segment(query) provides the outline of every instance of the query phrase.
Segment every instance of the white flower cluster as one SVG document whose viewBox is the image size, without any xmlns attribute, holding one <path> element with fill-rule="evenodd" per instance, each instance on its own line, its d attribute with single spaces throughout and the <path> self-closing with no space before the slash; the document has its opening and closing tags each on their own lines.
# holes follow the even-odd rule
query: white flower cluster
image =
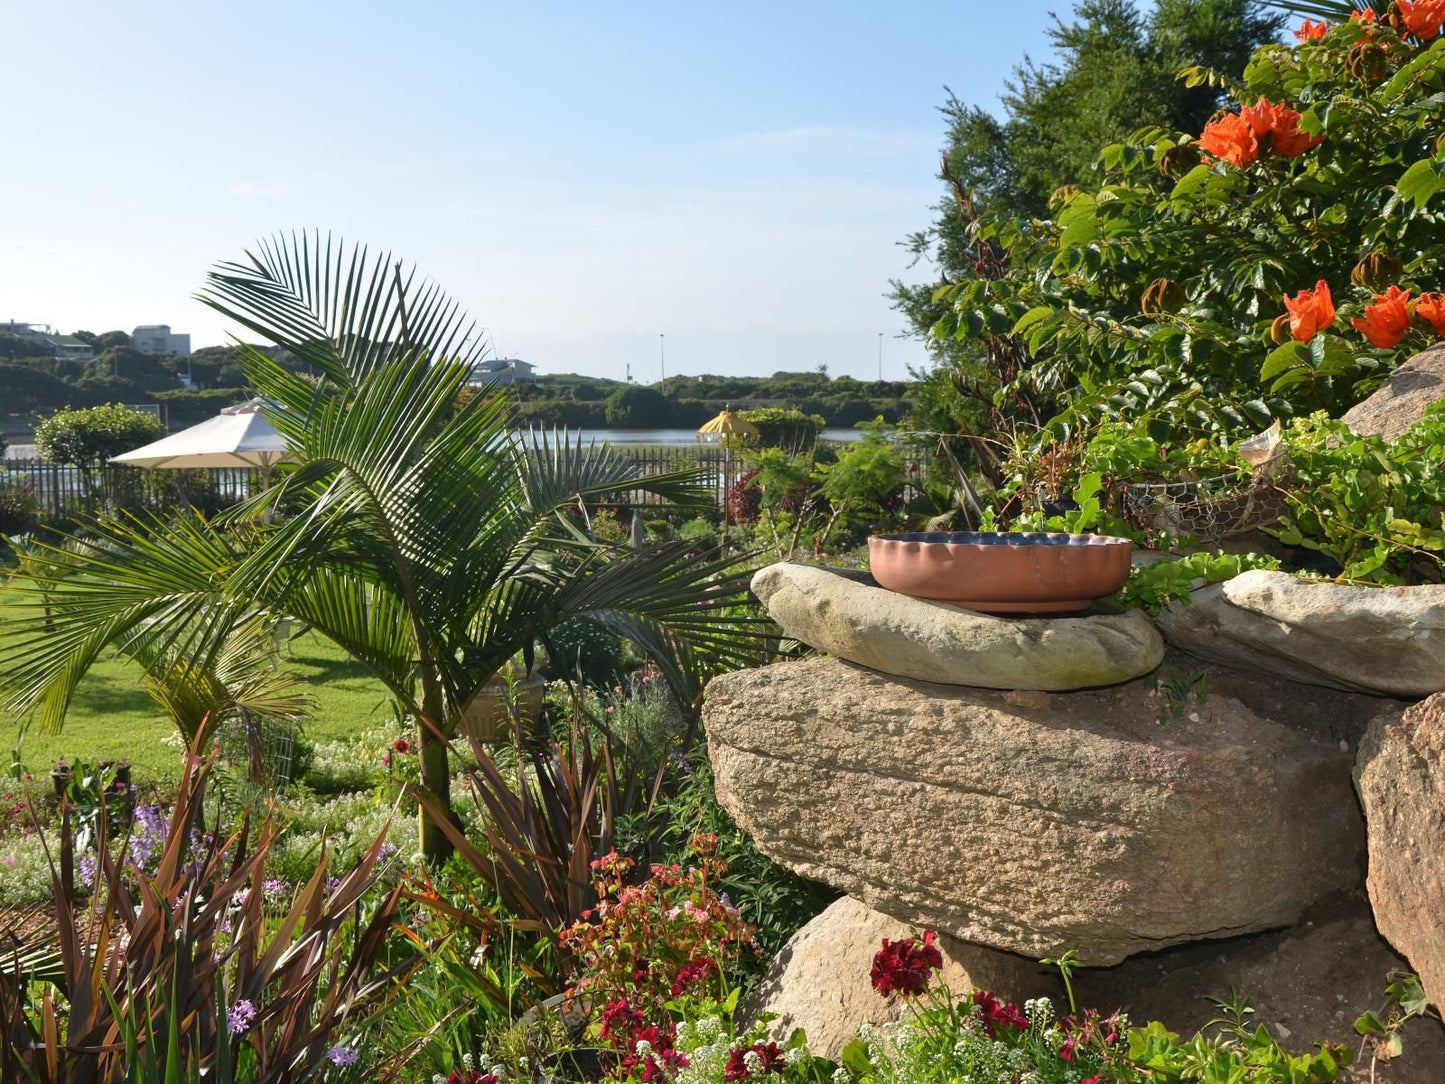
<svg viewBox="0 0 1445 1084">
<path fill-rule="evenodd" d="M 479 1070 L 484 1075 L 495 1075 L 500 1083 L 506 1076 L 504 1063 L 500 1061 L 493 1061 L 485 1051 L 478 1054 L 464 1053 L 461 1059 L 463 1070 L 468 1073 Z M 445 1084 L 448 1078 L 446 1074 L 432 1074 L 431 1084 Z M 520 1068 L 525 1071 L 527 1067 L 525 1058 L 520 1060 Z"/>
<path fill-rule="evenodd" d="M 1054 1010 L 1050 999 L 1046 997 L 1041 997 L 1037 999 L 1031 999 L 1024 1002 L 1023 1009 L 1032 1026 L 1041 1031 L 1048 1026 L 1054 1018 Z"/>
</svg>

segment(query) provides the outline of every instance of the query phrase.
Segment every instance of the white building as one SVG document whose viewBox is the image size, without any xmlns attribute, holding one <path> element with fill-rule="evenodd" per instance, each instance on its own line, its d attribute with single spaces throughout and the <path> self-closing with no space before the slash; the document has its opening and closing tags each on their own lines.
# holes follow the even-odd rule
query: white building
<svg viewBox="0 0 1445 1084">
<path fill-rule="evenodd" d="M 519 359 L 511 358 L 492 358 L 474 364 L 470 375 L 467 380 L 467 387 L 480 388 L 496 383 L 504 385 L 535 381 L 534 365 Z"/>
<path fill-rule="evenodd" d="M 170 325 L 143 325 L 135 328 L 131 334 L 132 345 L 135 349 L 146 353 L 167 354 L 185 356 L 191 353 L 189 334 L 172 334 Z"/>
</svg>

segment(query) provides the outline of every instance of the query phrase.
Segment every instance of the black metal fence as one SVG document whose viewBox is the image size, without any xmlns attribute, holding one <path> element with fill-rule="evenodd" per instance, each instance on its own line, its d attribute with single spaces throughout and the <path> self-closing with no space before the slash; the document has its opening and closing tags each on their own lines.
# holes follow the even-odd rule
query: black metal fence
<svg viewBox="0 0 1445 1084">
<path fill-rule="evenodd" d="M 261 483 L 262 471 L 242 468 L 194 470 L 151 470 L 112 464 L 91 472 L 34 459 L 11 458 L 0 461 L 0 532 L 20 533 L 28 519 L 43 525 L 108 509 L 163 510 L 187 506 L 210 512 L 246 498 Z M 620 446 L 615 451 L 650 475 L 702 467 L 709 472 L 708 481 L 718 503 L 725 499 L 727 485 L 736 480 L 740 467 L 736 456 L 713 444 L 695 447 L 661 446 Z M 618 495 L 618 504 L 659 504 L 656 496 L 639 490 Z"/>
</svg>

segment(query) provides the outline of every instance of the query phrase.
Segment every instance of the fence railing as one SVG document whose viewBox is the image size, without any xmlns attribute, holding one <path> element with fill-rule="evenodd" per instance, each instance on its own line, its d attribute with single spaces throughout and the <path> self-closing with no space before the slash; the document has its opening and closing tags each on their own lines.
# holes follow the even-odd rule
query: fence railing
<svg viewBox="0 0 1445 1084">
<path fill-rule="evenodd" d="M 244 468 L 193 470 L 152 470 L 112 464 L 90 472 L 37 459 L 11 458 L 0 461 L 0 529 L 21 530 L 16 524 L 27 514 L 42 524 L 116 508 L 157 511 L 188 505 L 209 512 L 246 498 L 261 481 L 262 471 Z M 727 485 L 736 480 L 741 469 L 736 456 L 713 444 L 694 447 L 662 446 L 618 446 L 615 451 L 650 475 L 695 468 L 706 469 L 708 486 L 719 504 L 725 499 Z M 618 504 L 660 504 L 657 496 L 638 489 L 617 495 Z"/>
</svg>

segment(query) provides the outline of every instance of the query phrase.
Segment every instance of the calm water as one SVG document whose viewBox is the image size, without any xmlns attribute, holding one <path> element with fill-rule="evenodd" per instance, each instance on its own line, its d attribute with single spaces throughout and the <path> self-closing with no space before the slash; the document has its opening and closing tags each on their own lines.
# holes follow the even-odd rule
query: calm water
<svg viewBox="0 0 1445 1084">
<path fill-rule="evenodd" d="M 639 430 L 605 429 L 601 430 L 585 429 L 580 431 L 585 439 L 594 439 L 615 444 L 673 446 L 694 445 L 698 443 L 696 431 L 691 429 L 655 429 Z M 820 434 L 823 440 L 844 442 L 857 440 L 863 435 L 863 431 L 855 428 L 828 428 Z"/>
</svg>

